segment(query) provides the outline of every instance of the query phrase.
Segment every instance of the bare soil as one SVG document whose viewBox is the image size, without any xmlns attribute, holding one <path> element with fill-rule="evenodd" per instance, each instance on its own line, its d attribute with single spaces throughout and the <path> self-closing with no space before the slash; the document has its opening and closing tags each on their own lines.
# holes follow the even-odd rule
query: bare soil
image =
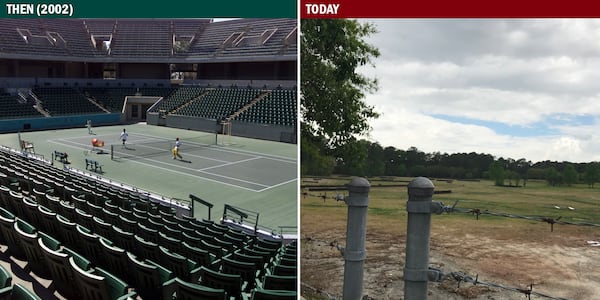
<svg viewBox="0 0 600 300">
<path fill-rule="evenodd" d="M 600 230 L 563 225 L 552 232 L 543 224 L 523 224 L 510 227 L 516 220 L 507 220 L 505 224 L 490 224 L 456 221 L 449 226 L 439 225 L 432 227 L 430 265 L 441 268 L 444 272 L 461 271 L 480 280 L 517 288 L 528 289 L 533 283 L 533 291 L 558 298 L 575 299 L 600 299 L 600 247 L 590 247 L 587 240 L 600 240 Z M 307 299 L 342 299 L 344 261 L 336 246 L 336 241 L 343 245 L 345 237 L 345 226 L 336 225 L 324 230 L 312 230 L 311 224 L 305 224 L 303 218 L 301 268 L 302 296 Z M 368 228 L 366 244 L 367 256 L 364 267 L 363 295 L 365 299 L 403 299 L 403 271 L 405 255 L 405 232 L 386 228 Z M 486 299 L 490 300 L 527 299 L 525 294 L 493 287 L 488 287 L 449 279 L 440 283 L 429 283 L 429 299 Z M 543 299 L 532 294 L 531 299 Z"/>
</svg>

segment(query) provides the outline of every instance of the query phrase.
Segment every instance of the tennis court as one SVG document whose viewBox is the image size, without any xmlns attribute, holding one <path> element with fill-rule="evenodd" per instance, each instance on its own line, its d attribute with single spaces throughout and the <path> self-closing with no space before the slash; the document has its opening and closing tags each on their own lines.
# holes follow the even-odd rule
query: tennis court
<svg viewBox="0 0 600 300">
<path fill-rule="evenodd" d="M 92 159 L 102 164 L 102 172 L 99 176 L 128 184 L 159 195 L 164 195 L 166 199 L 176 199 L 184 202 L 189 200 L 190 193 L 214 204 L 212 219 L 219 219 L 224 203 L 259 212 L 261 216 L 259 222 L 263 226 L 274 228 L 281 226 L 295 226 L 297 218 L 297 145 L 233 137 L 217 136 L 213 133 L 209 133 L 140 124 L 123 126 L 111 126 L 94 128 L 94 135 L 89 135 L 86 128 L 20 133 L 24 139 L 34 142 L 36 153 L 44 155 L 49 161 L 54 150 L 69 153 L 69 163 L 65 166 L 82 170 L 86 169 L 85 158 Z M 1 144 L 18 149 L 16 134 L 5 134 L 0 137 Z M 175 137 L 179 137 L 182 143 L 180 150 L 183 159 L 173 159 L 172 149 Z M 119 136 L 124 127 L 129 134 L 126 144 L 122 145 Z M 195 216 L 207 218 L 203 207 L 195 207 Z M 92 147 L 92 138 L 104 142 L 104 147 Z M 53 161 L 60 167 L 61 162 Z M 223 140 L 228 144 L 223 146 Z"/>
</svg>

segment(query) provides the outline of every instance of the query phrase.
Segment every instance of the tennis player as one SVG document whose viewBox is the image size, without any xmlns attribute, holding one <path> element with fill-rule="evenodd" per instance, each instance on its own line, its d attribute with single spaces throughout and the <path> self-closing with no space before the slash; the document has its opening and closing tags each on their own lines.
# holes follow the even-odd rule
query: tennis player
<svg viewBox="0 0 600 300">
<path fill-rule="evenodd" d="M 93 134 L 94 134 L 92 130 L 92 121 L 88 119 L 86 123 L 86 126 L 88 130 L 88 134 L 92 135 Z"/>
<path fill-rule="evenodd" d="M 178 137 L 177 137 L 175 141 L 175 144 L 172 150 L 173 155 L 173 159 L 180 158 L 178 159 L 182 159 L 182 157 L 179 153 L 179 149 L 181 145 L 181 143 Z"/>
<path fill-rule="evenodd" d="M 128 136 L 128 132 L 127 134 L 126 129 L 123 129 L 123 131 L 120 135 L 120 139 L 122 140 L 122 148 L 126 148 L 126 146 L 125 146 Z"/>
</svg>

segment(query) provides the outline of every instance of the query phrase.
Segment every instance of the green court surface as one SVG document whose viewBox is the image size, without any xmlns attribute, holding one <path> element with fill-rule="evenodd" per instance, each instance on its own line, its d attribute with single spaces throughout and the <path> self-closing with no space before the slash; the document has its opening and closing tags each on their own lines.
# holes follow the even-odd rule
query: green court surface
<svg viewBox="0 0 600 300">
<path fill-rule="evenodd" d="M 54 151 L 67 152 L 69 164 L 63 164 L 57 160 L 53 161 L 55 167 L 86 170 L 86 158 L 102 164 L 102 172 L 97 175 L 110 180 L 132 186 L 162 196 L 169 201 L 189 202 L 192 194 L 214 205 L 210 218 L 217 221 L 221 218 L 225 203 L 230 205 L 259 213 L 259 225 L 277 230 L 281 226 L 297 226 L 297 145 L 237 137 L 223 136 L 203 132 L 140 124 L 109 126 L 93 128 L 94 134 L 90 135 L 84 125 L 80 128 L 20 133 L 22 139 L 34 144 L 36 154 L 43 155 L 46 160 L 52 160 Z M 0 145 L 19 149 L 18 134 L 0 134 Z M 181 139 L 180 153 L 183 159 L 174 159 L 171 150 L 176 137 Z M 208 218 L 208 208 L 196 204 L 194 214 L 198 218 Z M 124 128 L 130 135 L 124 147 L 118 138 Z M 103 141 L 104 147 L 92 147 L 92 139 Z M 114 151 L 111 160 L 111 144 Z"/>
</svg>

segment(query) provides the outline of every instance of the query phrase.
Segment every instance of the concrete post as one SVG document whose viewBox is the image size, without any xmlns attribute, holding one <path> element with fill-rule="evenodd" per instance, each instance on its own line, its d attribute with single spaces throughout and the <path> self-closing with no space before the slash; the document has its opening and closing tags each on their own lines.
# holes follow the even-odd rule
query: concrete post
<svg viewBox="0 0 600 300">
<path fill-rule="evenodd" d="M 364 178 L 355 178 L 348 184 L 349 196 L 344 200 L 348 206 L 346 245 L 344 252 L 345 265 L 344 270 L 343 300 L 358 300 L 362 298 L 363 274 L 364 261 L 366 256 L 365 246 L 366 232 L 366 219 L 369 200 L 368 195 L 370 188 L 370 183 Z"/>
<path fill-rule="evenodd" d="M 412 180 L 408 186 L 408 193 L 409 197 L 407 203 L 408 219 L 406 249 L 406 259 L 404 271 L 404 299 L 419 300 L 427 299 L 428 269 L 429 261 L 428 263 L 430 244 L 430 231 L 432 204 L 432 197 L 434 193 L 434 185 L 430 180 L 424 177 L 419 177 Z"/>
</svg>

